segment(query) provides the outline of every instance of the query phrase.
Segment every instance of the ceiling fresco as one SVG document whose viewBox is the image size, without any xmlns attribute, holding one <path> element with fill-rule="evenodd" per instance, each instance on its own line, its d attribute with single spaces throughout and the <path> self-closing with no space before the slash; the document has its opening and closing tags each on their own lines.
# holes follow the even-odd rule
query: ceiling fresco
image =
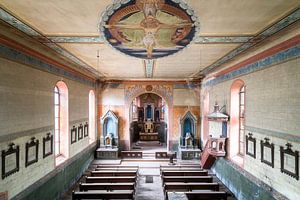
<svg viewBox="0 0 300 200">
<path fill-rule="evenodd" d="M 199 24 L 193 10 L 184 2 L 177 0 L 137 0 L 133 1 L 123 0 L 115 3 L 108 7 L 102 16 L 102 20 L 100 24 L 100 31 L 108 43 L 114 48 L 121 52 L 134 57 L 144 59 L 155 59 L 171 55 L 181 50 L 190 44 L 196 34 L 199 30 Z"/>
</svg>

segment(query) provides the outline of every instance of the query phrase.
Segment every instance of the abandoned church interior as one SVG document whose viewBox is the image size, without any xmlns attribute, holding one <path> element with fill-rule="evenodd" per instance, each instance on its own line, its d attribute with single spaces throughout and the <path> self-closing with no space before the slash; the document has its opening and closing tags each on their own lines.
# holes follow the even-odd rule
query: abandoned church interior
<svg viewBox="0 0 300 200">
<path fill-rule="evenodd" d="M 0 0 L 0 173 L 0 200 L 50 200 L 105 199 L 170 200 L 212 199 L 229 200 L 300 200 L 299 160 L 300 142 L 300 0 L 90 0 Z"/>
</svg>

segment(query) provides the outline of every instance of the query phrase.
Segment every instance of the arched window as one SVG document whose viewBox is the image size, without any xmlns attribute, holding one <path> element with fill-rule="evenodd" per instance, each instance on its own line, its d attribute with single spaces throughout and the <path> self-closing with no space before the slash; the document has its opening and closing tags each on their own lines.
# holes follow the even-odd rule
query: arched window
<svg viewBox="0 0 300 200">
<path fill-rule="evenodd" d="M 89 95 L 89 136 L 90 140 L 89 138 L 89 143 L 93 143 L 96 139 L 95 130 L 95 95 L 93 90 L 90 90 Z"/>
<path fill-rule="evenodd" d="M 239 93 L 239 154 L 242 156 L 244 156 L 244 145 L 245 133 L 244 129 L 245 119 L 244 112 L 245 114 L 245 86 L 242 86 Z"/>
<path fill-rule="evenodd" d="M 245 120 L 244 116 L 245 112 L 245 84 L 241 79 L 240 81 L 239 79 L 234 81 L 231 87 L 230 113 L 230 119 L 231 117 L 230 124 L 229 145 L 228 152 L 229 150 L 229 157 L 236 161 L 240 164 L 242 165 L 243 163 L 244 149 L 245 149 L 244 142 L 245 137 L 244 134 L 244 130 Z"/>
<path fill-rule="evenodd" d="M 66 160 L 69 156 L 69 125 L 68 104 L 68 90 L 67 86 L 63 81 L 59 81 L 54 88 L 54 118 L 55 122 L 54 123 L 55 131 L 54 136 L 55 146 L 54 150 L 55 154 L 55 162 L 56 166 L 60 164 Z"/>
<path fill-rule="evenodd" d="M 55 86 L 54 91 L 54 107 L 55 125 L 55 132 L 54 136 L 55 140 L 55 151 L 54 149 L 55 155 L 56 157 L 60 155 L 61 154 L 60 149 L 60 95 L 59 90 L 57 86 Z"/>
</svg>

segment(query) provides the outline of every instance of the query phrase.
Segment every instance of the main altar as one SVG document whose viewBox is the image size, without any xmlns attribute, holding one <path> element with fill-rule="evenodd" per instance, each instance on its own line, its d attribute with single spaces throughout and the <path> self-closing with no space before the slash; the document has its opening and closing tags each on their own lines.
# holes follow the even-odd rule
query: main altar
<svg viewBox="0 0 300 200">
<path fill-rule="evenodd" d="M 144 124 L 144 128 L 145 132 L 144 133 L 142 132 L 139 133 L 139 140 L 142 141 L 159 141 L 159 136 L 158 132 L 154 132 L 154 124 L 151 120 L 147 120 Z"/>
</svg>

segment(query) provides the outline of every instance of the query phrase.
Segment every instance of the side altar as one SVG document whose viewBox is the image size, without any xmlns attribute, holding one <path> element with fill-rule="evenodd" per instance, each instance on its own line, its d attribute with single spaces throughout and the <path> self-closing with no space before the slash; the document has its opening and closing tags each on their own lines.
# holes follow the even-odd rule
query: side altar
<svg viewBox="0 0 300 200">
<path fill-rule="evenodd" d="M 100 139 L 100 146 L 96 151 L 96 158 L 99 159 L 116 159 L 118 158 L 119 148 L 119 136 L 118 131 L 119 127 L 118 124 L 119 120 L 115 113 L 110 110 L 101 118 L 102 129 L 102 133 Z"/>
</svg>

